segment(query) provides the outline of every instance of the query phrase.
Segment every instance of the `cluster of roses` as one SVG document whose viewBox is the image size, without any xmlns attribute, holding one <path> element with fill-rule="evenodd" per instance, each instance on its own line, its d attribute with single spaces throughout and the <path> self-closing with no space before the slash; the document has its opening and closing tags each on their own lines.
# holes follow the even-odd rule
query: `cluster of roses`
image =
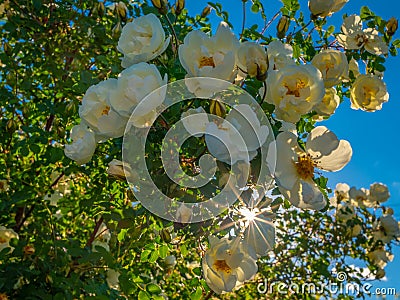
<svg viewBox="0 0 400 300">
<path fill-rule="evenodd" d="M 331 205 L 336 206 L 336 220 L 346 228 L 348 237 L 357 237 L 360 235 L 366 235 L 368 241 L 373 241 L 366 251 L 367 256 L 372 264 L 378 268 L 375 272 L 376 278 L 381 278 L 385 276 L 384 268 L 388 262 L 393 260 L 393 254 L 386 250 L 385 246 L 400 238 L 400 231 L 399 222 L 393 216 L 394 212 L 392 208 L 381 205 L 388 200 L 390 196 L 387 186 L 381 183 L 375 183 L 371 184 L 369 189 L 350 187 L 344 183 L 338 183 L 335 189 L 334 196 L 330 199 Z M 368 226 L 371 222 L 365 222 L 360 211 L 368 212 L 365 216 L 373 217 L 372 226 Z M 369 214 L 367 209 L 374 209 L 374 215 Z M 375 211 L 382 212 L 379 217 L 375 217 Z"/>
<path fill-rule="evenodd" d="M 387 88 L 381 78 L 373 74 L 360 75 L 357 63 L 353 58 L 349 63 L 345 53 L 334 49 L 322 49 L 312 60 L 310 65 L 294 61 L 292 47 L 277 40 L 273 41 L 265 47 L 255 42 L 239 42 L 226 23 L 222 22 L 213 37 L 199 30 L 190 32 L 178 48 L 179 61 L 186 71 L 186 86 L 196 97 L 210 97 L 223 87 L 197 78 L 201 77 L 214 78 L 241 85 L 248 76 L 263 82 L 265 87 L 258 92 L 262 99 L 275 106 L 274 116 L 284 124 L 276 139 L 277 157 L 275 180 L 280 192 L 297 208 L 321 210 L 327 205 L 325 198 L 314 180 L 315 167 L 327 171 L 339 171 L 351 160 L 352 150 L 348 141 L 340 140 L 324 126 L 318 126 L 310 132 L 304 147 L 300 147 L 294 125 L 304 115 L 313 111 L 317 113 L 316 119 L 321 120 L 332 115 L 341 101 L 334 86 L 350 80 L 349 71 L 358 77 L 350 89 L 352 108 L 373 111 L 381 109 L 382 104 L 388 100 Z M 153 13 L 137 18 L 124 26 L 118 44 L 118 50 L 123 54 L 122 63 L 123 70 L 117 78 L 111 78 L 90 87 L 84 95 L 79 111 L 82 123 L 73 127 L 70 136 L 73 143 L 65 146 L 65 154 L 79 164 L 88 163 L 95 151 L 96 143 L 122 136 L 131 114 L 135 111 L 134 117 L 128 122 L 137 127 L 150 127 L 157 116 L 156 109 L 165 101 L 167 76 L 163 78 L 155 65 L 147 63 L 165 51 L 171 39 L 166 37 L 160 21 Z M 256 217 L 255 211 L 246 211 L 248 221 L 245 238 L 237 237 L 233 239 L 210 237 L 210 247 L 203 259 L 203 273 L 209 287 L 217 293 L 230 291 L 255 275 L 257 271 L 257 258 L 265 255 L 274 245 L 274 226 L 266 221 L 267 226 L 258 226 L 255 230 L 251 225 Z M 182 115 L 182 119 L 192 114 L 203 114 L 197 123 L 183 122 L 188 132 L 205 132 L 207 148 L 216 159 L 231 164 L 244 159 L 247 164 L 256 156 L 258 148 L 264 143 L 269 132 L 266 127 L 261 125 L 253 109 L 248 105 L 239 104 L 230 111 L 221 125 L 209 121 L 203 107 L 192 109 Z M 376 55 L 386 54 L 388 47 L 374 29 L 363 29 L 360 17 L 354 15 L 345 19 L 336 41 L 346 49 L 364 49 Z M 309 7 L 314 17 L 324 17 L 338 11 L 347 1 L 309 1 Z M 238 132 L 246 139 L 245 122 L 250 123 L 257 136 L 256 142 L 246 141 L 247 149 L 238 148 L 235 138 Z M 237 152 L 233 162 L 228 153 L 210 136 L 217 137 Z M 144 105 L 138 105 L 146 97 L 151 99 Z"/>
</svg>

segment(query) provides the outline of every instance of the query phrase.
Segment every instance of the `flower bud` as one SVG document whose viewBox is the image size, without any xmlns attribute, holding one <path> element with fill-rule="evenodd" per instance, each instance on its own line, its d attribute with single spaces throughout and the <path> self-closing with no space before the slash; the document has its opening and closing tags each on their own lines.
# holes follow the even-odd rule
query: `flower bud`
<svg viewBox="0 0 400 300">
<path fill-rule="evenodd" d="M 98 12 L 98 14 L 101 18 L 104 15 L 105 7 L 103 2 L 98 2 L 97 10 Z"/>
<path fill-rule="evenodd" d="M 211 7 L 210 6 L 206 6 L 203 10 L 201 14 L 201 18 L 205 18 L 206 17 L 210 14 L 211 10 Z"/>
<path fill-rule="evenodd" d="M 125 2 L 124 4 L 121 0 L 117 5 L 116 9 L 118 14 L 122 20 L 126 20 L 127 6 L 126 8 Z"/>
<path fill-rule="evenodd" d="M 16 129 L 17 128 L 17 124 L 15 120 L 11 119 L 7 121 L 6 125 L 6 129 L 9 133 L 13 133 Z"/>
<path fill-rule="evenodd" d="M 160 236 L 163 241 L 167 243 L 171 242 L 171 236 L 168 230 L 168 229 L 163 228 L 160 232 Z"/>
<path fill-rule="evenodd" d="M 388 207 L 386 210 L 386 214 L 391 215 L 395 214 L 394 213 L 394 210 L 392 208 Z"/>
<path fill-rule="evenodd" d="M 283 39 L 285 37 L 286 33 L 288 30 L 290 23 L 290 19 L 286 16 L 282 16 L 278 23 L 277 28 L 277 36 L 279 39 Z"/>
<path fill-rule="evenodd" d="M 165 15 L 168 11 L 168 1 L 166 0 L 151 0 L 152 3 L 154 7 L 158 9 L 159 13 Z"/>
<path fill-rule="evenodd" d="M 185 6 L 185 0 L 177 0 L 175 6 L 175 13 L 176 15 L 180 15 Z"/>
<path fill-rule="evenodd" d="M 177 262 L 176 261 L 176 257 L 174 255 L 170 255 L 164 258 L 166 259 L 164 260 L 166 265 L 171 268 L 175 266 Z"/>
<path fill-rule="evenodd" d="M 10 43 L 5 42 L 3 45 L 4 51 L 8 56 L 11 56 L 12 54 L 12 47 L 8 44 Z"/>
<path fill-rule="evenodd" d="M 222 118 L 224 118 L 226 114 L 226 111 L 225 104 L 220 102 L 216 100 L 211 100 L 210 107 L 210 113 L 218 116 Z"/>
<path fill-rule="evenodd" d="M 388 36 L 393 36 L 397 30 L 398 28 L 398 20 L 396 18 L 392 17 L 388 22 L 386 25 L 386 32 Z"/>
<path fill-rule="evenodd" d="M 115 159 L 113 159 L 108 165 L 107 174 L 118 179 L 125 180 L 125 175 L 123 167 L 123 162 Z"/>
<path fill-rule="evenodd" d="M 119 22 L 113 27 L 112 31 L 112 35 L 115 36 L 116 36 L 121 32 L 122 28 L 121 23 Z"/>
<path fill-rule="evenodd" d="M 25 246 L 23 250 L 25 255 L 31 255 L 35 253 L 35 248 L 32 246 L 29 245 Z"/>
</svg>

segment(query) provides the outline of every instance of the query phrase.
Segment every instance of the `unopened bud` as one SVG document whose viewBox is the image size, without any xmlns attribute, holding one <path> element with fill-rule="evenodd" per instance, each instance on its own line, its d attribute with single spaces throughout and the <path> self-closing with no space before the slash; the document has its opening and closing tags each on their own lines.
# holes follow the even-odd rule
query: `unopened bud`
<svg viewBox="0 0 400 300">
<path fill-rule="evenodd" d="M 160 236 L 163 241 L 167 243 L 171 242 L 171 236 L 168 230 L 168 229 L 163 228 L 160 232 Z"/>
<path fill-rule="evenodd" d="M 13 133 L 16 129 L 17 128 L 17 124 L 15 120 L 11 119 L 7 121 L 6 125 L 6 129 L 9 133 Z"/>
<path fill-rule="evenodd" d="M 164 258 L 166 259 L 164 260 L 166 265 L 171 268 L 175 266 L 176 264 L 176 257 L 174 255 L 170 255 Z"/>
<path fill-rule="evenodd" d="M 394 210 L 393 209 L 389 207 L 389 208 L 386 209 L 386 214 L 391 215 L 395 214 L 394 213 Z"/>
<path fill-rule="evenodd" d="M 392 17 L 388 22 L 386 25 L 386 31 L 388 36 L 393 36 L 397 30 L 398 28 L 398 20 L 394 17 Z"/>
<path fill-rule="evenodd" d="M 23 250 L 25 255 L 31 255 L 35 253 L 35 248 L 32 246 L 29 245 L 25 246 Z"/>
<path fill-rule="evenodd" d="M 385 270 L 381 268 L 376 271 L 376 276 L 375 274 L 376 279 L 383 279 L 381 278 L 385 277 L 386 273 L 385 275 Z"/>
<path fill-rule="evenodd" d="M 226 114 L 226 111 L 225 104 L 220 102 L 220 101 L 215 100 L 211 100 L 210 107 L 210 113 L 218 116 L 222 118 L 224 118 Z"/>
<path fill-rule="evenodd" d="M 201 14 L 201 18 L 205 18 L 206 17 L 210 14 L 211 10 L 211 8 L 212 7 L 208 6 L 204 8 Z"/>
<path fill-rule="evenodd" d="M 112 31 L 112 35 L 114 36 L 117 36 L 122 30 L 122 26 L 120 22 L 119 22 L 113 27 Z"/>
<path fill-rule="evenodd" d="M 113 159 L 108 165 L 107 174 L 118 179 L 125 180 L 125 175 L 123 166 L 123 162 L 115 159 Z"/>
<path fill-rule="evenodd" d="M 10 43 L 5 42 L 3 46 L 4 50 L 5 53 L 9 56 L 13 55 L 12 54 L 12 47 L 8 44 Z"/>
<path fill-rule="evenodd" d="M 69 102 L 66 106 L 65 111 L 68 116 L 71 116 L 75 114 L 77 110 L 77 106 L 75 102 L 73 101 Z"/>
<path fill-rule="evenodd" d="M 176 15 L 180 15 L 185 6 L 185 0 L 177 0 L 175 6 L 175 13 Z"/>
<path fill-rule="evenodd" d="M 152 3 L 154 7 L 158 9 L 159 13 L 164 15 L 167 14 L 168 10 L 168 1 L 166 0 L 151 0 Z"/>
<path fill-rule="evenodd" d="M 286 16 L 282 16 L 277 25 L 277 36 L 279 39 L 283 39 L 285 37 L 286 33 L 288 30 L 290 23 L 290 19 Z"/>
<path fill-rule="evenodd" d="M 105 7 L 103 2 L 98 2 L 97 10 L 98 12 L 98 14 L 101 18 L 104 15 Z"/>
<path fill-rule="evenodd" d="M 117 12 L 122 20 L 126 20 L 126 16 L 127 8 L 125 4 L 121 0 L 117 5 Z"/>
</svg>

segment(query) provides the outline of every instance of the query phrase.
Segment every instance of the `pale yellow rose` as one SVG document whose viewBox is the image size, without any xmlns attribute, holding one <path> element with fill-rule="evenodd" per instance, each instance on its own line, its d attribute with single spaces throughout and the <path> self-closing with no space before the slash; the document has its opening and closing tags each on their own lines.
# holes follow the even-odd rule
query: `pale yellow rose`
<svg viewBox="0 0 400 300">
<path fill-rule="evenodd" d="M 254 250 L 249 246 L 241 242 L 239 238 L 232 240 L 228 240 L 227 238 L 219 239 L 211 235 L 209 238 L 210 243 L 210 247 L 205 254 L 202 261 L 203 274 L 207 284 L 212 290 L 218 294 L 231 291 L 242 283 L 252 278 L 257 273 L 258 267 L 256 261 L 256 256 Z"/>
<path fill-rule="evenodd" d="M 70 136 L 73 142 L 70 144 L 65 145 L 64 152 L 66 156 L 75 161 L 78 165 L 84 164 L 90 161 L 94 153 L 96 148 L 96 144 L 95 135 L 93 131 L 88 128 L 85 124 L 76 125 L 72 128 Z"/>
<path fill-rule="evenodd" d="M 282 43 L 280 40 L 275 40 L 269 43 L 267 47 L 268 51 L 267 50 L 269 64 L 270 66 L 269 70 L 277 70 L 281 69 L 286 66 L 290 65 L 294 65 L 296 64 L 294 60 L 293 59 L 293 49 L 291 45 Z"/>
<path fill-rule="evenodd" d="M 311 65 L 289 65 L 279 70 L 268 72 L 268 77 L 266 81 L 267 89 L 266 101 L 275 105 L 275 112 L 278 119 L 290 122 L 295 123 L 300 120 L 301 115 L 305 114 L 311 111 L 314 106 L 321 102 L 325 94 L 325 90 L 321 72 L 315 67 Z"/>
<path fill-rule="evenodd" d="M 320 70 L 324 81 L 325 88 L 329 88 L 334 86 L 340 83 L 342 79 L 348 76 L 349 68 L 346 56 L 344 53 L 337 50 L 329 49 L 320 51 L 312 60 L 311 63 Z"/>
<path fill-rule="evenodd" d="M 3 226 L 0 226 L 0 251 L 1 251 L 6 248 L 11 248 L 10 252 L 11 252 L 15 249 L 12 247 L 11 247 L 9 243 L 11 239 L 16 238 L 14 239 L 19 239 L 19 237 L 17 233 L 12 229 L 9 229 Z"/>
<path fill-rule="evenodd" d="M 108 79 L 90 87 L 86 92 L 84 96 L 80 107 L 79 108 L 79 114 L 82 120 L 95 132 L 99 139 L 116 138 L 122 136 L 128 119 L 123 117 L 112 108 L 110 100 L 111 94 L 115 92 L 117 88 L 117 79 Z"/>
<path fill-rule="evenodd" d="M 377 30 L 373 28 L 362 29 L 363 25 L 360 16 L 356 15 L 352 15 L 345 18 L 343 24 L 341 28 L 342 33 L 337 36 L 337 39 L 340 45 L 349 50 L 355 50 L 363 48 L 372 54 L 378 55 L 387 54 L 388 52 L 388 45 L 384 41 L 382 37 L 377 34 L 379 34 Z"/>
<path fill-rule="evenodd" d="M 126 118 L 129 118 L 134 110 L 141 101 L 146 97 L 147 109 L 142 110 L 144 115 L 147 114 L 163 103 L 166 93 L 166 88 L 162 86 L 167 85 L 167 75 L 162 78 L 160 73 L 155 65 L 144 63 L 138 63 L 124 70 L 119 74 L 116 88 L 110 95 L 110 102 L 112 107 L 117 113 Z"/>
<path fill-rule="evenodd" d="M 370 185 L 370 200 L 376 202 L 381 203 L 385 202 L 389 199 L 390 195 L 388 188 L 385 184 L 379 183 L 374 183 Z"/>
<path fill-rule="evenodd" d="M 386 85 L 382 80 L 375 76 L 370 74 L 366 75 L 362 75 L 358 76 L 353 85 L 350 92 L 351 108 L 356 109 L 360 109 L 366 111 L 373 112 L 382 108 L 383 103 L 387 102 L 389 98 Z"/>
<path fill-rule="evenodd" d="M 245 72 L 251 77 L 256 77 L 258 80 L 263 81 L 265 80 L 269 65 L 268 64 L 268 56 L 265 48 L 260 45 L 253 42 L 245 42 L 240 45 L 238 52 L 238 65 L 241 70 Z"/>
<path fill-rule="evenodd" d="M 309 0 L 308 5 L 312 15 L 322 17 L 326 17 L 331 15 L 335 12 L 337 12 L 349 1 L 347 0 Z"/>
<path fill-rule="evenodd" d="M 237 60 L 237 50 L 239 46 L 239 42 L 225 22 L 221 22 L 215 35 L 211 37 L 205 33 L 199 30 L 193 31 L 187 34 L 182 45 L 178 49 L 180 62 L 187 73 L 186 78 L 195 77 L 205 77 L 222 79 L 231 82 L 235 79 L 237 72 L 236 68 Z M 214 92 L 207 82 L 193 81 L 188 81 L 189 89 L 197 96 L 211 96 Z"/>
<path fill-rule="evenodd" d="M 122 67 L 126 68 L 134 64 L 142 62 L 147 62 L 155 58 L 166 50 L 170 40 L 170 36 L 165 40 L 165 34 L 160 21 L 154 14 L 150 13 L 150 14 L 139 17 L 128 23 L 122 28 L 122 32 L 118 42 L 118 46 L 117 49 L 125 55 L 122 59 Z"/>
<path fill-rule="evenodd" d="M 392 215 L 385 215 L 381 217 L 380 217 L 378 222 L 377 227 L 373 234 L 375 240 L 380 240 L 384 243 L 390 243 L 390 241 L 396 239 L 400 234 L 400 230 L 398 222 L 394 219 Z"/>
<path fill-rule="evenodd" d="M 321 102 L 316 105 L 313 109 L 318 115 L 313 118 L 317 121 L 322 121 L 327 117 L 328 117 L 333 114 L 340 103 L 340 98 L 337 94 L 336 89 L 332 87 L 325 90 L 325 94 Z"/>
<path fill-rule="evenodd" d="M 388 252 L 382 247 L 368 253 L 367 255 L 369 259 L 370 259 L 372 263 L 380 268 L 384 268 L 387 264 L 388 262 L 393 260 L 394 256 L 394 255 Z"/>
<path fill-rule="evenodd" d="M 278 135 L 276 140 L 277 154 L 277 158 L 275 176 L 276 182 L 281 193 L 295 206 L 304 209 L 322 210 L 326 205 L 326 200 L 319 188 L 313 180 L 314 176 L 315 168 L 327 171 L 339 171 L 350 161 L 352 154 L 352 149 L 348 141 L 338 139 L 335 134 L 322 125 L 313 129 L 308 136 L 305 146 L 305 151 L 298 145 L 297 136 L 290 132 L 283 132 Z"/>
</svg>

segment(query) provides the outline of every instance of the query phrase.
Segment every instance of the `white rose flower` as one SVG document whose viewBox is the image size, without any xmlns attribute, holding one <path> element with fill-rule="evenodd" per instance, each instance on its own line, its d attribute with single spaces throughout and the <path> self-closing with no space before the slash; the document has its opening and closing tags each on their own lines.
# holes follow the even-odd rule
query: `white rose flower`
<svg viewBox="0 0 400 300">
<path fill-rule="evenodd" d="M 382 108 L 383 103 L 387 102 L 389 98 L 386 85 L 381 79 L 376 76 L 372 75 L 364 75 L 364 74 L 357 77 L 350 91 L 351 108 L 356 109 L 360 109 L 366 111 L 373 112 Z"/>
<path fill-rule="evenodd" d="M 122 32 L 118 42 L 117 48 L 124 56 L 122 59 L 122 67 L 126 68 L 134 64 L 141 62 L 147 62 L 155 58 L 165 51 L 170 41 L 170 36 L 165 40 L 165 33 L 159 19 L 154 14 L 150 13 L 150 14 L 139 17 L 128 23 L 122 28 Z"/>
<path fill-rule="evenodd" d="M 370 200 L 374 202 L 381 203 L 385 202 L 389 199 L 390 195 L 388 188 L 385 184 L 379 183 L 374 183 L 370 185 Z"/>
<path fill-rule="evenodd" d="M 388 262 L 393 260 L 394 256 L 394 255 L 388 252 L 382 247 L 381 247 L 367 254 L 368 258 L 370 259 L 372 263 L 380 268 L 384 268 L 387 264 Z"/>
<path fill-rule="evenodd" d="M 79 114 L 81 118 L 96 134 L 100 139 L 107 138 L 116 138 L 122 136 L 128 119 L 122 117 L 111 107 L 110 98 L 111 94 L 115 92 L 117 88 L 117 79 L 108 79 L 90 87 L 86 92 L 83 98 L 81 106 L 79 108 Z"/>
<path fill-rule="evenodd" d="M 8 191 L 9 188 L 8 181 L 4 179 L 0 180 L 0 192 L 3 192 Z"/>
<path fill-rule="evenodd" d="M 179 206 L 179 207 L 176 213 L 176 219 L 181 223 L 189 223 L 192 217 L 193 212 L 192 211 L 192 210 L 183 203 Z"/>
<path fill-rule="evenodd" d="M 89 129 L 86 125 L 82 124 L 76 125 L 72 128 L 70 136 L 73 142 L 74 143 L 65 145 L 64 152 L 67 157 L 75 161 L 80 165 L 84 164 L 90 161 L 94 153 L 96 148 L 96 144 L 95 135 L 93 131 Z"/>
<path fill-rule="evenodd" d="M 270 42 L 267 47 L 268 59 L 270 67 L 270 70 L 278 70 L 283 68 L 286 66 L 290 65 L 294 65 L 296 64 L 292 57 L 293 57 L 293 50 L 292 46 L 288 44 L 284 44 L 279 40 L 275 40 L 271 42 Z"/>
<path fill-rule="evenodd" d="M 336 219 L 340 222 L 346 223 L 346 221 L 347 221 L 354 218 L 356 215 L 354 206 L 349 203 L 340 203 L 337 208 L 336 215 Z"/>
<path fill-rule="evenodd" d="M 119 74 L 116 91 L 110 94 L 110 101 L 112 108 L 122 116 L 128 118 L 129 118 L 137 105 L 148 95 L 155 90 L 159 89 L 157 93 L 150 96 L 151 98 L 149 102 L 147 110 L 152 111 L 164 101 L 166 93 L 166 88 L 158 89 L 167 84 L 167 75 L 162 79 L 161 75 L 156 66 L 152 64 L 142 63 L 132 65 L 132 66 L 124 70 Z M 148 113 L 145 109 L 143 112 Z"/>
<path fill-rule="evenodd" d="M 176 258 L 174 255 L 170 255 L 166 257 L 165 256 L 164 262 L 165 260 L 165 264 L 170 268 L 173 268 L 176 264 L 177 263 Z"/>
<path fill-rule="evenodd" d="M 179 58 L 182 65 L 187 73 L 186 78 L 195 77 L 208 77 L 222 79 L 231 82 L 235 79 L 237 71 L 235 70 L 236 66 L 236 62 L 237 50 L 239 46 L 239 42 L 225 22 L 221 22 L 215 35 L 211 37 L 200 30 L 190 32 L 184 39 L 184 43 L 179 48 Z M 190 85 L 189 90 L 194 92 L 198 96 L 208 96 L 212 94 L 208 85 L 203 86 L 204 82 L 199 82 L 194 86 L 195 82 L 188 82 Z"/>
<path fill-rule="evenodd" d="M 44 198 L 44 200 L 46 200 L 50 201 L 49 205 L 53 206 L 57 206 L 58 201 L 62 198 L 63 198 L 63 194 L 59 192 L 55 192 L 50 195 L 46 195 Z"/>
<path fill-rule="evenodd" d="M 202 260 L 203 274 L 207 284 L 212 290 L 218 294 L 225 292 L 229 292 L 242 283 L 252 278 L 257 272 L 258 268 L 256 263 L 254 250 L 249 246 L 241 242 L 239 238 L 231 241 L 225 238 L 219 239 L 213 236 L 209 237 L 210 247 L 206 252 Z"/>
<path fill-rule="evenodd" d="M 119 279 L 120 273 L 117 271 L 112 269 L 108 269 L 107 272 L 107 274 L 106 281 L 109 287 L 109 288 L 114 289 L 119 289 Z"/>
<path fill-rule="evenodd" d="M 205 138 L 208 150 L 213 156 L 219 160 L 232 165 L 239 161 L 249 162 L 251 160 L 256 156 L 258 148 L 264 144 L 270 131 L 266 125 L 261 125 L 255 113 L 249 105 L 245 104 L 241 104 L 233 107 L 222 123 L 218 125 L 212 121 L 207 125 Z"/>
<path fill-rule="evenodd" d="M 188 109 L 187 111 L 183 112 L 181 116 L 182 122 L 185 128 L 191 135 L 192 136 L 197 137 L 201 137 L 204 133 L 208 124 L 210 123 L 208 116 L 206 112 L 203 107 L 199 107 L 195 109 Z M 196 117 L 187 118 L 185 117 L 196 115 Z M 197 132 L 204 132 L 202 133 L 195 133 Z"/>
<path fill-rule="evenodd" d="M 353 72 L 354 77 L 357 78 L 360 74 L 359 65 L 357 61 L 353 58 L 352 58 L 349 63 L 349 71 Z"/>
<path fill-rule="evenodd" d="M 301 115 L 305 114 L 311 111 L 314 106 L 321 102 L 325 94 L 325 90 L 321 72 L 315 67 L 311 65 L 289 65 L 277 71 L 269 71 L 267 81 L 266 79 L 267 89 L 266 101 L 275 105 L 275 111 L 277 118 L 289 122 L 295 123 L 300 120 Z"/>
<path fill-rule="evenodd" d="M 339 171 L 350 161 L 352 154 L 352 149 L 348 141 L 337 139 L 336 135 L 323 126 L 320 126 L 313 129 L 309 135 L 305 146 L 306 150 L 302 150 L 297 142 L 297 136 L 289 132 L 282 132 L 277 137 L 277 160 L 275 178 L 280 191 L 293 205 L 303 209 L 311 209 L 320 210 L 324 208 L 326 204 L 326 200 L 316 184 L 313 180 L 314 174 L 314 169 L 317 168 L 327 171 Z"/>
<path fill-rule="evenodd" d="M 329 49 L 325 49 L 315 55 L 311 62 L 314 66 L 318 68 L 322 74 L 324 81 L 325 88 L 329 88 L 340 83 L 342 79 L 348 77 L 349 67 L 346 56 L 344 53 L 337 50 Z"/>
<path fill-rule="evenodd" d="M 238 211 L 244 218 L 245 223 L 244 224 L 245 229 L 243 234 L 244 238 L 244 243 L 252 247 L 255 251 L 258 257 L 266 256 L 269 251 L 273 250 L 275 243 L 275 228 L 274 224 L 272 220 L 268 215 L 257 208 L 250 209 L 246 208 L 243 208 Z"/>
<path fill-rule="evenodd" d="M 349 191 L 349 196 L 353 205 L 359 206 L 363 207 L 362 206 L 372 207 L 373 206 L 371 202 L 369 200 L 369 190 L 365 189 L 366 188 L 356 189 L 355 187 L 351 187 Z"/>
<path fill-rule="evenodd" d="M 268 64 L 268 56 L 265 48 L 260 45 L 253 42 L 245 42 L 240 45 L 238 52 L 238 65 L 241 70 L 245 72 L 251 77 L 255 77 L 259 80 L 263 81 L 265 80 L 269 65 Z"/>
<path fill-rule="evenodd" d="M 309 0 L 308 5 L 312 15 L 322 17 L 326 17 L 331 15 L 334 13 L 339 11 L 348 1 L 349 0 Z"/>
<path fill-rule="evenodd" d="M 345 18 L 343 24 L 341 27 L 342 34 L 337 35 L 337 39 L 340 45 L 349 50 L 355 50 L 363 48 L 372 54 L 378 55 L 387 54 L 388 52 L 388 45 L 384 41 L 381 36 L 378 35 L 378 31 L 373 28 L 362 29 L 363 25 L 360 16 L 356 15 L 352 15 Z"/>
<path fill-rule="evenodd" d="M 97 252 L 96 247 L 98 246 L 104 248 L 108 253 L 110 250 L 109 245 L 107 243 L 100 240 L 94 240 L 92 243 L 92 250 L 93 252 Z"/>
<path fill-rule="evenodd" d="M 12 229 L 9 229 L 3 226 L 0 226 L 0 252 L 4 249 L 9 247 L 10 248 L 11 248 L 10 252 L 11 252 L 15 249 L 12 247 L 10 247 L 9 243 L 11 239 L 16 238 L 14 239 L 19 239 L 19 237 L 17 233 Z"/>
<path fill-rule="evenodd" d="M 349 199 L 349 194 L 350 188 L 348 184 L 344 183 L 338 183 L 335 188 L 334 193 L 338 201 L 346 200 Z"/>
<path fill-rule="evenodd" d="M 317 121 L 322 121 L 327 117 L 328 117 L 333 114 L 339 105 L 340 103 L 340 98 L 337 94 L 337 93 L 336 89 L 332 87 L 325 90 L 325 94 L 321 102 L 316 105 L 313 109 L 318 115 L 313 118 Z"/>
<path fill-rule="evenodd" d="M 390 243 L 390 241 L 397 238 L 400 234 L 400 230 L 398 222 L 394 219 L 392 215 L 386 215 L 381 217 L 380 217 L 377 228 L 377 230 L 373 232 L 374 239 L 376 240 L 380 240 L 384 243 Z"/>
</svg>

